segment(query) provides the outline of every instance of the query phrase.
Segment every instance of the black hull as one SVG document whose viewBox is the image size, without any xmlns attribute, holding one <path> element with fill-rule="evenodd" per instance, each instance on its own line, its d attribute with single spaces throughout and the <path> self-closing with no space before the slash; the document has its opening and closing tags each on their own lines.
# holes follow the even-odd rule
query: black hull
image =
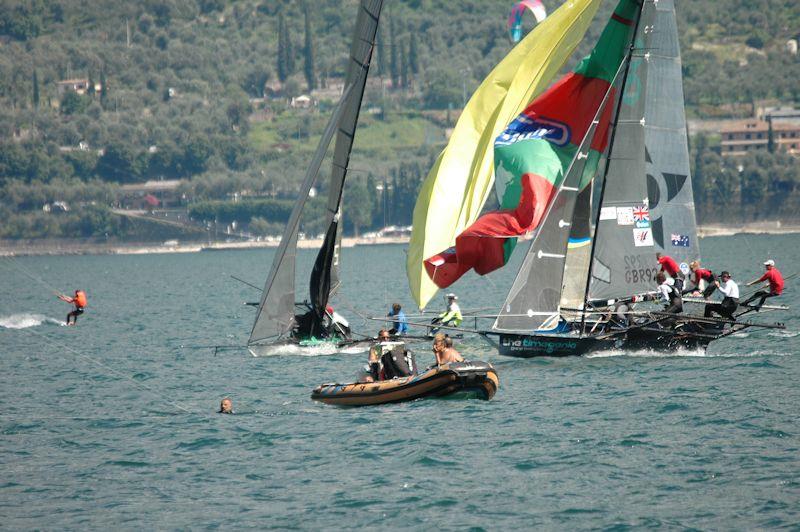
<svg viewBox="0 0 800 532">
<path fill-rule="evenodd" d="M 645 350 L 668 353 L 684 350 L 704 350 L 714 338 L 709 335 L 678 335 L 668 329 L 661 331 L 634 329 L 614 337 L 605 333 L 589 336 L 573 336 L 500 334 L 498 346 L 500 355 L 520 358 L 577 356 L 616 350 Z"/>
</svg>

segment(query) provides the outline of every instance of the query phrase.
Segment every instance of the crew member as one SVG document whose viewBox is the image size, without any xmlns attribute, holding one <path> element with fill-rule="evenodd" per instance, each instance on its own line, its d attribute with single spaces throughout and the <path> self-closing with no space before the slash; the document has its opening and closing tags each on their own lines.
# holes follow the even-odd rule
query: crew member
<svg viewBox="0 0 800 532">
<path fill-rule="evenodd" d="M 661 267 L 660 271 L 665 273 L 671 277 L 675 281 L 674 285 L 676 289 L 683 290 L 684 280 L 685 277 L 683 273 L 680 269 L 676 261 L 671 257 L 658 252 L 656 255 L 657 261 Z"/>
<path fill-rule="evenodd" d="M 405 335 L 408 331 L 408 327 L 406 315 L 402 310 L 401 305 L 397 303 L 393 303 L 391 311 L 386 316 L 396 318 L 393 322 L 393 328 L 388 332 L 392 335 Z"/>
<path fill-rule="evenodd" d="M 339 336 L 346 340 L 350 340 L 351 331 L 348 320 L 335 311 L 331 305 L 326 305 L 326 318 L 329 323 L 325 324 L 325 328 L 329 331 L 329 335 L 334 336 Z"/>
<path fill-rule="evenodd" d="M 681 291 L 675 287 L 675 280 L 666 276 L 663 272 L 659 272 L 656 276 L 656 280 L 659 284 L 657 291 L 661 300 L 665 305 L 664 312 L 677 314 L 682 312 L 682 302 Z"/>
<path fill-rule="evenodd" d="M 436 364 L 441 365 L 464 361 L 463 357 L 460 354 L 453 346 L 452 340 L 443 333 L 438 333 L 434 336 L 433 343 L 433 351 L 436 358 Z"/>
<path fill-rule="evenodd" d="M 381 329 L 378 334 L 378 343 L 375 344 L 370 348 L 368 356 L 368 367 L 362 380 L 364 382 L 375 382 L 382 380 L 381 371 L 381 360 L 386 344 L 390 342 L 390 333 L 385 329 Z"/>
<path fill-rule="evenodd" d="M 460 308 L 457 302 L 458 297 L 454 293 L 449 293 L 447 296 L 447 309 L 438 316 L 431 320 L 431 325 L 444 325 L 450 327 L 458 327 L 463 320 Z M 438 327 L 431 327 L 428 334 L 430 336 L 438 333 L 439 329 Z"/>
<path fill-rule="evenodd" d="M 70 297 L 65 295 L 58 295 L 59 299 L 75 306 L 74 310 L 67 315 L 66 320 L 66 325 L 75 325 L 77 322 L 77 317 L 82 314 L 87 303 L 87 298 L 85 292 L 82 290 L 75 290 L 74 296 Z"/>
<path fill-rule="evenodd" d="M 711 317 L 714 312 L 727 319 L 734 320 L 733 314 L 737 308 L 739 303 L 739 289 L 737 284 L 732 280 L 729 272 L 723 271 L 720 275 L 721 282 L 715 279 L 715 285 L 725 296 L 720 304 L 714 303 L 706 304 L 704 314 L 705 317 Z"/>
<path fill-rule="evenodd" d="M 234 414 L 231 398 L 226 397 L 221 400 L 220 407 L 218 413 L 223 414 Z"/>
<path fill-rule="evenodd" d="M 695 286 L 692 290 L 688 289 L 683 290 L 684 294 L 692 291 L 693 296 L 700 296 L 702 292 L 703 297 L 707 298 L 715 291 L 717 287 L 715 283 L 716 278 L 714 274 L 709 270 L 701 268 L 699 261 L 694 261 L 690 263 L 690 268 L 692 272 L 692 279 Z"/>
<path fill-rule="evenodd" d="M 760 299 L 758 303 L 752 307 L 757 311 L 761 308 L 767 298 L 780 296 L 784 287 L 784 280 L 782 275 L 776 267 L 773 260 L 769 258 L 764 264 L 766 271 L 761 277 L 748 283 L 747 287 L 757 283 L 767 281 L 769 282 L 769 291 L 764 290 L 760 290 L 744 301 L 741 305 L 748 306 L 748 304 L 756 299 Z"/>
</svg>

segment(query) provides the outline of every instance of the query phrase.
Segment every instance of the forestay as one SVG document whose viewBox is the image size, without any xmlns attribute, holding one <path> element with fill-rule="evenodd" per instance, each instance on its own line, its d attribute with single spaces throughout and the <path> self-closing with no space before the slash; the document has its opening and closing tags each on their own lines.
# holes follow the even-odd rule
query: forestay
<svg viewBox="0 0 800 532">
<path fill-rule="evenodd" d="M 644 4 L 636 38 L 634 55 L 626 82 L 614 140 L 611 150 L 597 226 L 588 299 L 599 301 L 622 297 L 654 289 L 656 271 L 655 252 L 661 252 L 673 256 L 683 269 L 688 269 L 687 263 L 699 256 L 689 163 L 678 37 L 673 0 L 647 0 Z"/>
</svg>

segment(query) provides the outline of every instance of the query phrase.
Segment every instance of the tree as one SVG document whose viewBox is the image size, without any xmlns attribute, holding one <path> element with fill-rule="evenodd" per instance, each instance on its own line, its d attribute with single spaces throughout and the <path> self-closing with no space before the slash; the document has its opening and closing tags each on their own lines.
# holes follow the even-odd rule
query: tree
<svg viewBox="0 0 800 532">
<path fill-rule="evenodd" d="M 408 58 L 409 65 L 411 73 L 415 74 L 419 74 L 419 61 L 417 47 L 417 39 L 415 34 L 411 34 L 410 43 Z"/>
<path fill-rule="evenodd" d="M 382 25 L 379 25 L 376 35 L 376 47 L 377 71 L 378 75 L 382 77 L 386 74 L 386 64 L 387 60 L 386 51 L 385 40 L 384 36 L 385 32 Z"/>
<path fill-rule="evenodd" d="M 314 90 L 317 86 L 316 82 L 315 61 L 315 53 L 312 34 L 312 30 L 310 18 L 310 10 L 307 2 L 304 4 L 305 22 L 305 37 L 304 60 L 304 71 L 309 91 Z"/>
<path fill-rule="evenodd" d="M 284 18 L 282 11 L 279 15 L 278 24 L 278 49 L 276 58 L 278 78 L 282 84 L 289 77 L 289 65 L 290 61 L 288 56 L 290 46 L 288 42 L 288 35 Z"/>
<path fill-rule="evenodd" d="M 40 102 L 40 98 L 38 77 L 37 70 L 34 68 L 32 76 L 33 92 L 32 100 L 34 108 L 38 109 Z"/>
<path fill-rule="evenodd" d="M 354 207 L 348 210 L 346 216 L 354 226 L 354 234 L 358 236 L 361 228 L 368 227 L 372 220 L 372 216 L 373 198 L 368 189 L 364 179 L 356 179 L 351 181 L 352 186 L 349 187 L 347 200 L 347 204 Z"/>
<path fill-rule="evenodd" d="M 401 86 L 406 89 L 409 85 L 409 68 L 406 51 L 405 43 L 405 39 L 401 40 L 400 57 L 400 74 Z"/>
<path fill-rule="evenodd" d="M 192 173 L 200 173 L 206 170 L 210 159 L 214 152 L 213 148 L 209 141 L 204 137 L 194 137 L 186 145 L 184 153 L 184 167 L 187 172 Z"/>
<path fill-rule="evenodd" d="M 397 87 L 399 83 L 400 71 L 399 67 L 396 43 L 396 29 L 394 21 L 394 18 L 390 18 L 390 72 L 393 88 Z"/>
<path fill-rule="evenodd" d="M 87 107 L 89 102 L 87 98 L 85 98 L 73 91 L 67 91 L 62 100 L 60 106 L 61 114 L 70 115 L 74 115 L 82 113 Z"/>
<path fill-rule="evenodd" d="M 141 176 L 142 170 L 141 161 L 137 154 L 126 141 L 117 143 L 112 143 L 106 146 L 103 155 L 98 159 L 95 172 L 105 180 L 123 183 L 138 182 Z"/>
<path fill-rule="evenodd" d="M 100 95 L 100 102 L 104 109 L 106 104 L 108 95 L 107 82 L 105 72 L 105 70 L 101 70 L 100 79 L 101 88 Z"/>
</svg>

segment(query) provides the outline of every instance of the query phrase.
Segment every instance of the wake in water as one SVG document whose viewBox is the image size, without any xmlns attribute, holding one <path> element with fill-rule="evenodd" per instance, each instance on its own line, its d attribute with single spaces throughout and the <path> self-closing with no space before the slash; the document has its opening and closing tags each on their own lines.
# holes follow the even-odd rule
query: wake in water
<svg viewBox="0 0 800 532">
<path fill-rule="evenodd" d="M 661 358 L 684 357 L 701 357 L 710 356 L 702 349 L 680 349 L 668 352 L 653 350 L 642 349 L 638 350 L 629 350 L 616 349 L 587 354 L 586 358 L 626 357 L 640 357 Z"/>
<path fill-rule="evenodd" d="M 354 354 L 361 353 L 368 349 L 368 346 L 354 346 L 340 347 L 331 343 L 323 343 L 313 346 L 300 346 L 296 344 L 287 344 L 271 346 L 254 346 L 249 348 L 252 355 L 256 357 L 283 356 L 303 356 L 307 357 L 326 356 L 338 354 Z"/>
<path fill-rule="evenodd" d="M 45 316 L 40 314 L 28 313 L 22 313 L 6 316 L 0 316 L 0 327 L 10 329 L 24 329 L 32 327 L 37 327 L 41 325 L 52 325 L 65 326 L 63 321 Z"/>
</svg>

